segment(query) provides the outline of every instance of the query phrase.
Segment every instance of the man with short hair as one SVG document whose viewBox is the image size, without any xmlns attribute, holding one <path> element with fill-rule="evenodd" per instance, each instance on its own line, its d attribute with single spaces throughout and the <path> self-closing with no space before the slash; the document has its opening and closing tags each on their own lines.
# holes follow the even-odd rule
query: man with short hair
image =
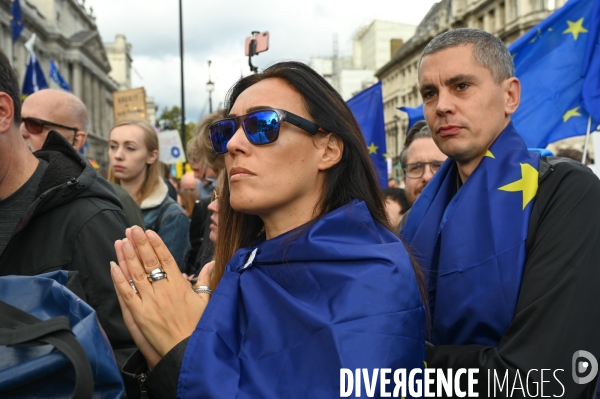
<svg viewBox="0 0 600 399">
<path fill-rule="evenodd" d="M 50 89 L 46 89 L 34 93 L 28 96 L 23 103 L 21 114 L 22 123 L 20 130 L 29 147 L 34 151 L 41 149 L 50 130 L 55 130 L 66 138 L 76 150 L 82 149 L 87 137 L 88 115 L 86 107 L 81 100 L 69 92 Z"/>
<path fill-rule="evenodd" d="M 79 295 L 96 310 L 98 318 L 113 347 L 118 363 L 122 365 L 135 346 L 124 323 L 110 274 L 110 261 L 116 259 L 113 245 L 114 241 L 123 237 L 127 222 L 118 200 L 107 181 L 100 177 L 86 159 L 76 152 L 71 143 L 58 133 L 50 131 L 42 148 L 33 154 L 19 131 L 21 120 L 21 105 L 19 85 L 7 58 L 0 51 L 0 157 L 0 275 L 34 275 L 57 270 L 77 271 L 82 290 Z M 73 130 L 73 139 L 77 142 L 77 135 Z"/>
<path fill-rule="evenodd" d="M 407 135 L 407 141 L 403 150 L 400 156 L 400 162 L 404 172 L 405 194 L 410 207 L 412 206 L 419 196 L 422 191 L 429 182 L 445 160 L 448 159 L 446 155 L 440 151 L 431 137 L 431 133 L 426 125 L 419 125 Z"/>
<path fill-rule="evenodd" d="M 563 159 L 543 158 L 529 150 L 511 123 L 511 116 L 519 106 L 521 84 L 515 76 L 512 58 L 502 41 L 489 33 L 474 29 L 456 29 L 437 36 L 425 47 L 419 63 L 419 87 L 424 103 L 424 114 L 436 144 L 452 161 L 444 164 L 422 192 L 402 230 L 402 236 L 428 277 L 429 303 L 432 322 L 430 339 L 434 345 L 427 348 L 428 368 L 477 368 L 479 383 L 474 387 L 481 397 L 489 397 L 494 381 L 507 381 L 511 389 L 494 386 L 495 397 L 537 396 L 543 387 L 542 397 L 594 398 L 597 376 L 586 383 L 575 382 L 577 352 L 584 351 L 600 359 L 600 313 L 594 308 L 600 301 L 600 292 L 597 287 L 600 280 L 600 221 L 600 183 L 597 177 L 583 165 Z"/>
<path fill-rule="evenodd" d="M 32 151 L 36 151 L 42 148 L 50 130 L 58 132 L 70 142 L 77 151 L 82 149 L 87 139 L 88 113 L 86 106 L 81 100 L 72 94 L 61 90 L 46 89 L 34 93 L 28 96 L 23 103 L 21 113 L 22 122 L 20 128 L 23 137 Z M 119 185 L 111 183 L 112 187 L 117 195 L 129 222 L 129 226 L 136 225 L 145 228 L 140 208 L 126 191 Z"/>
</svg>

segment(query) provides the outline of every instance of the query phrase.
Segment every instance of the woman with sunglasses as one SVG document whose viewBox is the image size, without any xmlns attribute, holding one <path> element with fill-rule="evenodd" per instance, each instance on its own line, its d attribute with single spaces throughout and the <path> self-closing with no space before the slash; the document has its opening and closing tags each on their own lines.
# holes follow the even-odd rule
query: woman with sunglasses
<svg viewBox="0 0 600 399">
<path fill-rule="evenodd" d="M 178 266 L 183 267 L 190 248 L 189 239 L 189 220 L 183 208 L 168 195 L 168 188 L 162 177 L 162 167 L 158 159 L 158 135 L 150 123 L 144 120 L 129 119 L 118 122 L 111 130 L 109 136 L 109 165 L 108 180 L 121 186 L 135 201 L 141 209 L 145 226 L 157 232 L 175 259 Z"/>
<path fill-rule="evenodd" d="M 425 311 L 422 288 L 405 248 L 388 226 L 384 205 L 366 145 L 354 117 L 341 97 L 322 77 L 304 64 L 284 61 L 268 68 L 263 72 L 240 79 L 229 92 L 226 108 L 230 116 L 210 126 L 211 139 L 215 152 L 225 154 L 226 179 L 219 201 L 219 225 L 215 268 L 203 268 L 195 291 L 178 271 L 158 235 L 135 228 L 127 231 L 127 241 L 115 243 L 119 266 L 112 264 L 112 273 L 127 324 L 152 371 L 137 375 L 150 397 L 229 398 L 338 397 L 348 383 L 340 384 L 341 369 L 365 368 L 372 377 L 374 368 L 404 369 L 408 371 L 423 368 Z M 143 370 L 133 357 L 124 371 L 138 372 Z"/>
</svg>

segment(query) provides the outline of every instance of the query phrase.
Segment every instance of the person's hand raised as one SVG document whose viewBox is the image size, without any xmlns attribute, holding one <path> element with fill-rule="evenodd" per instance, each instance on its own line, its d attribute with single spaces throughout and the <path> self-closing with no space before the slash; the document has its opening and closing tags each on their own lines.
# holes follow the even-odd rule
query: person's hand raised
<svg viewBox="0 0 600 399">
<path fill-rule="evenodd" d="M 209 294 L 198 294 L 194 292 L 189 282 L 184 278 L 171 254 L 158 235 L 150 230 L 145 232 L 138 226 L 126 230 L 127 239 L 114 243 L 119 265 L 112 268 L 113 281 L 122 303 L 136 324 L 129 323 L 128 327 L 133 335 L 142 335 L 156 352 L 140 347 L 138 341 L 143 341 L 139 336 L 136 342 L 149 363 L 156 363 L 156 354 L 161 358 L 177 344 L 192 334 L 210 298 Z M 166 274 L 166 278 L 152 282 L 149 281 L 149 273 L 160 267 Z M 210 286 L 210 269 L 201 274 L 198 280 L 198 285 Z M 126 276 L 130 276 L 137 289 L 136 295 Z"/>
</svg>

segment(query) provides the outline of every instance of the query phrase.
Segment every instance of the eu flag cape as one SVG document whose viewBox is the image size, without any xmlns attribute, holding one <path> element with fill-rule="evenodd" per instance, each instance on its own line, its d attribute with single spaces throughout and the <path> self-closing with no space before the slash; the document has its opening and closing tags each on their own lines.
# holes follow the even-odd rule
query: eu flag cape
<svg viewBox="0 0 600 399">
<path fill-rule="evenodd" d="M 359 93 L 347 101 L 348 105 L 355 117 L 361 129 L 372 161 L 377 172 L 380 185 L 383 188 L 387 187 L 388 180 L 387 169 L 387 162 L 386 137 L 383 108 L 382 85 L 381 80 L 375 84 Z"/>
<path fill-rule="evenodd" d="M 313 223 L 296 229 L 277 237 L 237 251 L 227 266 L 227 270 L 189 341 L 184 357 L 178 382 L 178 398 L 281 398 L 288 397 L 331 398 L 340 396 L 340 368 L 368 368 L 371 377 L 373 368 L 407 369 L 424 368 L 424 308 L 411 264 L 403 244 L 389 231 L 373 221 L 365 204 L 355 201 L 324 216 Z"/>
<path fill-rule="evenodd" d="M 519 108 L 512 117 L 516 129 L 522 134 L 528 147 L 544 148 L 550 143 L 570 137 L 586 134 L 590 114 L 592 119 L 591 131 L 600 121 L 600 0 L 569 0 L 567 3 L 520 38 L 508 48 L 513 57 L 516 77 L 521 81 L 522 90 Z"/>
<path fill-rule="evenodd" d="M 539 153 L 529 152 L 521 137 L 510 123 L 494 142 L 478 166 L 461 188 L 457 190 L 457 169 L 455 161 L 448 159 L 425 188 L 413 206 L 401 234 L 428 278 L 429 303 L 432 320 L 432 342 L 436 345 L 458 345 L 475 344 L 496 346 L 513 319 L 525 263 L 527 230 L 538 185 Z"/>
</svg>

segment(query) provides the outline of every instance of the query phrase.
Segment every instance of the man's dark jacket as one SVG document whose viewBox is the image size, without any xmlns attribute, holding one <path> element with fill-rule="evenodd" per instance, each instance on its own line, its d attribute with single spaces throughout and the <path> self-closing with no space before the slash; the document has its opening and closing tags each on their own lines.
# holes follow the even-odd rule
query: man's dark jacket
<svg viewBox="0 0 600 399">
<path fill-rule="evenodd" d="M 597 208 L 600 197 L 600 182 L 590 169 L 580 163 L 566 159 L 561 162 L 546 162 L 543 157 L 541 162 L 539 187 L 529 223 L 526 245 L 527 257 L 515 315 L 497 347 L 478 345 L 455 345 L 429 346 L 427 352 L 428 368 L 479 368 L 479 383 L 475 386 L 480 392 L 480 397 L 486 397 L 488 385 L 492 393 L 494 381 L 487 382 L 488 373 L 493 380 L 495 370 L 501 381 L 508 374 L 509 386 L 492 397 L 523 397 L 519 389 L 506 396 L 520 376 L 524 387 L 529 383 L 530 397 L 535 396 L 535 383 L 544 380 L 544 397 L 555 395 L 565 398 L 595 398 L 597 378 L 585 385 L 577 385 L 572 377 L 573 355 L 583 349 L 600 359 L 600 312 L 598 312 L 600 271 L 600 213 Z M 526 374 L 533 369 L 528 379 Z M 543 368 L 547 374 L 540 374 Z M 556 378 L 551 374 L 556 371 Z"/>
<path fill-rule="evenodd" d="M 42 178 L 33 202 L 17 226 L 5 249 L 0 256 L 0 275 L 35 275 L 56 270 L 77 271 L 85 296 L 84 300 L 94 308 L 115 352 L 118 363 L 122 364 L 134 346 L 132 339 L 125 326 L 110 274 L 110 260 L 117 261 L 113 245 L 115 240 L 123 238 L 128 224 L 120 203 L 107 181 L 98 175 L 91 165 L 58 133 L 51 131 L 42 149 L 34 153 L 37 158 L 45 160 L 49 164 Z"/>
</svg>

